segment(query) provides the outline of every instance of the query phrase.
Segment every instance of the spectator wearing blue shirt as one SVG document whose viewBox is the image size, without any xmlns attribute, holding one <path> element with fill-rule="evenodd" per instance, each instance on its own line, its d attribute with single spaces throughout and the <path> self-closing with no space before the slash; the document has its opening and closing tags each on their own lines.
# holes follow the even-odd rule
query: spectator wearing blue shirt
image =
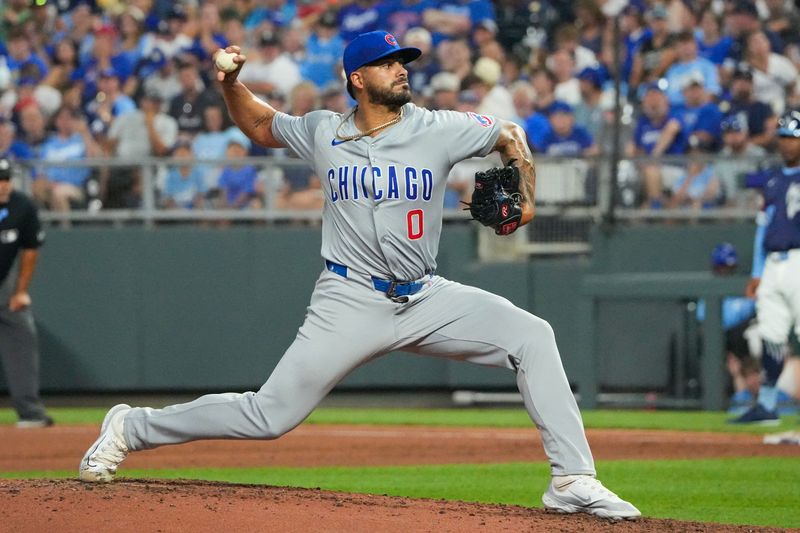
<svg viewBox="0 0 800 533">
<path fill-rule="evenodd" d="M 662 164 L 659 160 L 663 155 L 675 155 L 687 153 L 685 130 L 678 116 L 671 110 L 669 101 L 660 87 L 656 84 L 646 85 L 641 107 L 641 114 L 635 126 L 633 137 L 626 150 L 629 156 L 651 155 L 655 161 L 642 163 L 641 170 L 643 181 L 645 207 L 658 208 L 663 206 L 665 188 L 670 189 L 672 185 L 683 173 L 683 167 L 669 163 Z"/>
<path fill-rule="evenodd" d="M 86 61 L 82 62 L 72 75 L 73 81 L 83 82 L 83 97 L 86 104 L 96 97 L 98 89 L 98 82 L 101 73 L 112 69 L 119 78 L 123 86 L 133 73 L 135 65 L 129 63 L 130 58 L 126 55 L 115 54 L 115 45 L 117 37 L 116 29 L 112 26 L 107 25 L 99 27 L 95 32 L 91 56 Z"/>
<path fill-rule="evenodd" d="M 34 155 L 26 144 L 16 139 L 16 129 L 13 123 L 9 120 L 0 117 L 0 158 L 8 159 L 14 161 L 33 159 Z"/>
<path fill-rule="evenodd" d="M 435 0 L 384 0 L 380 3 L 381 17 L 381 24 L 384 29 L 395 36 L 398 41 L 402 41 L 407 31 L 412 28 L 424 26 L 423 15 L 426 10 L 435 7 Z"/>
<path fill-rule="evenodd" d="M 252 9 L 244 22 L 244 28 L 249 31 L 260 27 L 265 24 L 281 28 L 289 25 L 297 18 L 297 9 L 294 1 L 280 0 L 272 0 L 262 3 L 267 5 L 261 5 Z"/>
<path fill-rule="evenodd" d="M 667 69 L 665 76 L 667 81 L 667 95 L 672 105 L 684 104 L 684 100 L 682 92 L 686 79 L 701 79 L 707 92 L 715 96 L 721 95 L 721 88 L 717 68 L 712 62 L 705 58 L 698 56 L 698 46 L 692 31 L 688 30 L 680 33 L 676 36 L 676 48 L 677 62 Z"/>
<path fill-rule="evenodd" d="M 673 107 L 674 113 L 678 116 L 686 138 L 690 147 L 699 147 L 705 150 L 717 149 L 721 142 L 721 132 L 720 125 L 722 118 L 722 114 L 717 105 L 711 102 L 699 76 L 693 75 L 684 79 L 682 87 L 683 103 Z"/>
<path fill-rule="evenodd" d="M 182 160 L 186 160 L 186 164 L 177 166 L 171 166 L 168 170 L 160 198 L 162 207 L 170 209 L 178 208 L 185 209 L 200 208 L 204 207 L 206 187 L 202 170 L 197 166 L 190 163 L 193 158 L 191 146 L 187 141 L 179 141 L 172 151 L 171 157 Z"/>
<path fill-rule="evenodd" d="M 493 4 L 487 0 L 436 0 L 433 8 L 426 10 L 423 15 L 424 26 L 432 32 L 434 47 L 442 40 L 467 37 L 471 32 L 472 28 L 482 21 L 488 19 L 494 21 L 496 20 Z"/>
<path fill-rule="evenodd" d="M 668 206 L 672 208 L 691 208 L 697 210 L 713 207 L 719 205 L 722 199 L 722 192 L 720 183 L 708 158 L 710 151 L 694 147 L 690 152 L 690 160 L 683 175 L 673 184 Z"/>
<path fill-rule="evenodd" d="M 264 207 L 259 193 L 257 170 L 253 165 L 244 165 L 230 164 L 224 168 L 220 176 L 218 186 L 221 194 L 217 205 L 222 208 L 243 209 Z M 231 160 L 239 159 L 247 156 L 250 145 L 250 141 L 243 135 L 230 137 L 226 153 L 226 157 Z"/>
<path fill-rule="evenodd" d="M 620 28 L 623 38 L 625 54 L 621 72 L 621 78 L 625 83 L 629 80 L 633 65 L 634 58 L 637 50 L 642 42 L 652 36 L 650 29 L 646 27 L 644 17 L 643 6 L 635 3 L 630 3 L 623 11 L 620 16 Z"/>
<path fill-rule="evenodd" d="M 41 158 L 46 161 L 78 161 L 91 157 L 98 157 L 103 153 L 91 135 L 86 121 L 73 108 L 61 107 L 54 117 L 55 133 L 48 137 L 41 149 Z M 92 171 L 87 167 L 48 167 L 43 170 L 43 175 L 37 176 L 33 185 L 33 192 L 36 199 L 55 211 L 65 212 L 70 210 L 70 203 L 84 201 L 84 184 Z"/>
<path fill-rule="evenodd" d="M 137 107 L 135 101 L 121 91 L 119 78 L 115 70 L 110 68 L 99 73 L 97 83 L 98 88 L 103 94 L 103 99 L 93 99 L 86 105 L 86 109 L 93 134 L 97 136 L 107 134 L 111 124 L 116 117 L 135 111 Z"/>
<path fill-rule="evenodd" d="M 345 46 L 343 39 L 339 36 L 336 15 L 333 11 L 326 11 L 319 18 L 306 42 L 305 49 L 305 55 L 300 64 L 300 71 L 303 78 L 312 82 L 320 89 L 342 78 L 338 75 L 338 70 Z"/>
<path fill-rule="evenodd" d="M 378 4 L 378 0 L 354 0 L 356 1 L 342 7 L 339 12 L 338 19 L 338 25 L 340 29 L 340 35 L 345 42 L 351 42 L 358 34 L 379 30 L 382 20 L 380 8 Z"/>
<path fill-rule="evenodd" d="M 225 49 L 229 44 L 227 38 L 221 33 L 217 31 L 220 26 L 220 18 L 219 9 L 215 3 L 209 2 L 204 2 L 200 10 L 199 25 L 199 30 L 191 47 L 191 52 L 201 60 L 211 58 L 214 53 L 218 49 Z"/>
<path fill-rule="evenodd" d="M 721 21 L 711 9 L 706 9 L 702 14 L 700 18 L 700 26 L 696 31 L 695 36 L 697 41 L 699 56 L 707 59 L 717 66 L 722 65 L 730 50 L 733 40 L 730 36 L 721 34 Z"/>
<path fill-rule="evenodd" d="M 558 101 L 551 105 L 549 117 L 550 129 L 542 141 L 541 152 L 551 156 L 586 156 L 597 155 L 599 151 L 591 136 L 585 128 L 576 125 L 572 107 L 564 102 Z"/>
<path fill-rule="evenodd" d="M 7 45 L 7 54 L 5 57 L 7 67 L 11 71 L 12 79 L 17 79 L 25 66 L 34 65 L 40 76 L 36 81 L 37 82 L 46 76 L 48 72 L 48 67 L 44 60 L 32 51 L 31 43 L 22 26 L 10 30 Z"/>
</svg>

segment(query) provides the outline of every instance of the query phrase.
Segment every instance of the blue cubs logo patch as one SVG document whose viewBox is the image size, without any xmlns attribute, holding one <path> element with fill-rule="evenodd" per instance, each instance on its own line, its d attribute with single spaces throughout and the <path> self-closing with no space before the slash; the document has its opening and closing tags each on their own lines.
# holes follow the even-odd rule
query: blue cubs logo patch
<svg viewBox="0 0 800 533">
<path fill-rule="evenodd" d="M 492 118 L 486 115 L 480 115 L 473 112 L 468 112 L 467 114 L 476 121 L 483 127 L 488 127 L 492 126 L 493 122 L 494 122 Z"/>
<path fill-rule="evenodd" d="M 389 34 L 385 35 L 385 41 L 390 45 L 394 47 L 398 46 L 396 39 L 392 34 Z"/>
</svg>

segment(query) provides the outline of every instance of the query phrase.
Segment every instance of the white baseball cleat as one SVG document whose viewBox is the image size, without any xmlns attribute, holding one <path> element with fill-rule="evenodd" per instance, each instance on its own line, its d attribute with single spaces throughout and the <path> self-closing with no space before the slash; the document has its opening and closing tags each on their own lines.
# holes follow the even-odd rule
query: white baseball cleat
<svg viewBox="0 0 800 533">
<path fill-rule="evenodd" d="M 106 483 L 113 481 L 118 466 L 126 457 L 128 453 L 128 448 L 123 435 L 123 427 L 124 417 L 132 408 L 126 404 L 118 404 L 110 409 L 106 415 L 101 426 L 100 435 L 88 450 L 81 461 L 79 469 L 79 479 L 85 482 Z"/>
<path fill-rule="evenodd" d="M 553 478 L 547 490 L 542 497 L 542 502 L 547 510 L 565 513 L 576 513 L 581 512 L 591 514 L 601 518 L 616 520 L 627 519 L 635 519 L 641 516 L 640 511 L 630 503 L 621 499 L 614 493 L 603 486 L 601 482 L 589 475 L 571 475 L 569 476 L 557 476 Z"/>
</svg>

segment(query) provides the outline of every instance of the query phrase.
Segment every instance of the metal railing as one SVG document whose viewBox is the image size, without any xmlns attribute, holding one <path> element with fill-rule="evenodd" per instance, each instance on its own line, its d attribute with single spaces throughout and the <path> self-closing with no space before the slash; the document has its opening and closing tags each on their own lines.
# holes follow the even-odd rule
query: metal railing
<svg viewBox="0 0 800 533">
<path fill-rule="evenodd" d="M 608 159 L 604 157 L 573 158 L 537 156 L 537 216 L 525 233 L 526 239 L 518 243 L 526 253 L 583 253 L 587 251 L 590 228 L 606 219 L 613 194 L 615 202 L 614 217 L 616 223 L 660 223 L 664 221 L 727 221 L 752 219 L 757 211 L 757 192 L 745 188 L 745 176 L 767 166 L 780 164 L 776 158 L 722 158 L 716 154 L 690 157 L 672 156 L 657 159 L 639 157 L 620 160 L 616 180 L 611 180 Z M 90 168 L 92 176 L 90 186 L 85 187 L 86 201 L 77 203 L 67 212 L 56 212 L 42 205 L 41 218 L 51 224 L 92 223 L 117 225 L 140 224 L 150 227 L 169 222 L 216 221 L 306 222 L 318 224 L 322 216 L 321 210 L 278 208 L 275 201 L 287 185 L 287 172 L 312 175 L 312 169 L 304 162 L 286 157 L 250 157 L 237 160 L 214 159 L 149 158 L 138 160 L 112 159 L 89 159 L 78 161 L 30 161 L 22 164 L 16 176 L 19 187 L 32 193 L 33 176 L 46 176 L 49 168 Z M 210 205 L 201 209 L 167 208 L 162 206 L 164 177 L 170 168 L 200 165 L 210 170 L 250 164 L 258 170 L 260 208 L 234 209 Z M 660 174 L 660 188 L 665 191 L 674 190 L 692 164 L 695 171 L 707 167 L 720 185 L 721 193 L 718 201 L 701 208 L 683 206 L 652 208 L 648 205 L 646 173 Z M 105 207 L 97 182 L 136 168 L 140 191 L 134 207 L 112 209 Z M 467 221 L 469 216 L 451 196 L 450 204 L 444 211 L 445 221 Z M 610 185 L 618 183 L 616 190 Z"/>
</svg>

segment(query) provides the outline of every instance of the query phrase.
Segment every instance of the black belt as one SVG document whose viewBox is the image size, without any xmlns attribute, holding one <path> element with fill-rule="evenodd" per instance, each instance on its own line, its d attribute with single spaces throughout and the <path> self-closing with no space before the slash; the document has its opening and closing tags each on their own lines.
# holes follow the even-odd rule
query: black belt
<svg viewBox="0 0 800 533">
<path fill-rule="evenodd" d="M 371 276 L 374 289 L 384 293 L 391 298 L 404 297 L 412 295 L 418 292 L 428 283 L 429 279 L 413 281 L 409 281 L 387 280 Z M 327 260 L 325 262 L 327 269 L 343 277 L 347 278 L 348 268 L 349 267 Z"/>
</svg>

